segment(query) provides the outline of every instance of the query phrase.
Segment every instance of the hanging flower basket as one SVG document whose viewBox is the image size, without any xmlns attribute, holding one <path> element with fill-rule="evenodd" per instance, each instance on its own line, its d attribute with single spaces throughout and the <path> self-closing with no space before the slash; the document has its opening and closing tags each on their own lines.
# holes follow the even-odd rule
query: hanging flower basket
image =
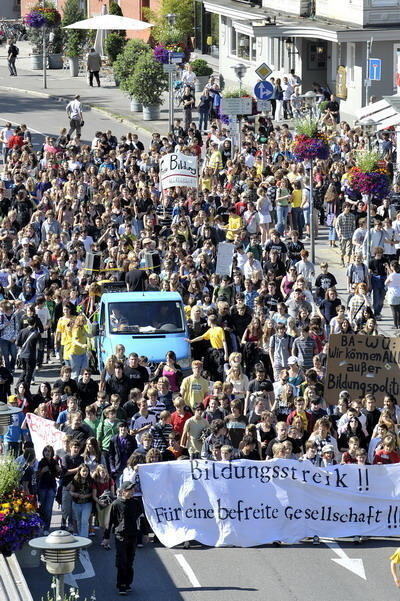
<svg viewBox="0 0 400 601">
<path fill-rule="evenodd" d="M 327 160 L 329 156 L 329 147 L 325 135 L 319 132 L 317 132 L 312 138 L 304 134 L 296 135 L 292 147 L 292 151 L 295 157 L 299 161 L 315 159 Z"/>
<path fill-rule="evenodd" d="M 54 8 L 49 7 L 45 7 L 35 6 L 24 18 L 24 23 L 28 26 L 34 28 L 50 27 L 55 27 L 60 24 L 61 20 L 61 16 L 58 10 Z"/>
<path fill-rule="evenodd" d="M 350 169 L 349 182 L 352 190 L 358 191 L 362 194 L 367 194 L 378 200 L 381 200 L 386 197 L 389 192 L 390 184 L 387 171 L 385 169 L 377 167 L 374 171 L 364 172 L 357 166 Z"/>
<path fill-rule="evenodd" d="M 292 145 L 292 150 L 293 154 L 298 161 L 303 161 L 317 159 L 326 160 L 329 156 L 329 147 L 327 138 L 324 133 L 320 132 L 318 120 L 310 118 L 296 120 L 295 125 L 296 135 Z"/>
<path fill-rule="evenodd" d="M 361 153 L 357 158 L 357 165 L 350 170 L 348 181 L 350 189 L 361 194 L 368 195 L 374 199 L 380 200 L 388 195 L 390 188 L 390 182 L 387 170 L 382 166 L 379 153 L 375 151 Z"/>
</svg>

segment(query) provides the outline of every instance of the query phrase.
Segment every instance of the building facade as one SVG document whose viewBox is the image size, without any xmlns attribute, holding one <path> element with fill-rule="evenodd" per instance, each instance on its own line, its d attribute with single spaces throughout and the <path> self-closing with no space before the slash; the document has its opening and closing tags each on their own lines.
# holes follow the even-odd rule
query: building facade
<svg viewBox="0 0 400 601">
<path fill-rule="evenodd" d="M 315 81 L 340 96 L 342 118 L 354 119 L 358 110 L 374 95 L 378 100 L 384 95 L 392 95 L 396 90 L 397 66 L 400 50 L 400 0 L 280 0 L 278 13 L 276 0 L 260 0 L 260 4 L 243 0 L 195 0 L 195 31 L 196 51 L 209 56 L 211 62 L 218 60 L 219 71 L 227 85 L 237 85 L 233 66 L 241 62 L 248 67 L 243 83 L 251 90 L 258 79 L 255 70 L 263 61 L 272 69 L 271 76 L 283 78 L 293 68 L 302 81 L 302 93 L 310 90 Z M 367 57 L 381 59 L 381 79 L 377 81 L 368 80 Z"/>
<path fill-rule="evenodd" d="M 155 13 L 159 11 L 160 0 L 135 0 L 135 3 L 131 0 L 117 0 L 124 16 L 139 20 L 145 20 L 145 9 L 148 8 Z M 109 5 L 111 0 L 79 0 L 81 8 L 84 11 L 88 18 L 100 15 L 108 12 Z M 30 8 L 38 2 L 38 0 L 18 0 L 20 4 L 19 12 L 21 17 L 28 13 Z M 135 37 L 147 41 L 150 35 L 151 30 L 146 30 L 142 31 L 127 31 L 127 38 Z M 52 0 L 55 6 L 62 14 L 64 5 L 66 0 Z M 0 2 L 14 2 L 17 0 L 0 0 Z"/>
</svg>

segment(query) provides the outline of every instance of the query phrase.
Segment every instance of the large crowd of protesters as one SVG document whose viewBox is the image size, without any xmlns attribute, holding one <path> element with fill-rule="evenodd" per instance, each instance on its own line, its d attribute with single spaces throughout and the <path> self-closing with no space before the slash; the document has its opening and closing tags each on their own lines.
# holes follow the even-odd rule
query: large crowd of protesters
<svg viewBox="0 0 400 601">
<path fill-rule="evenodd" d="M 139 514 L 143 514 L 138 464 L 202 457 L 211 461 L 248 459 L 264 461 L 280 458 L 308 461 L 320 467 L 337 463 L 388 464 L 400 461 L 397 431 L 400 421 L 399 400 L 390 395 L 357 397 L 341 390 L 335 405 L 326 404 L 324 395 L 327 349 L 331 332 L 377 336 L 385 298 L 393 312 L 393 329 L 400 329 L 400 189 L 393 174 L 394 150 L 393 132 L 387 131 L 373 141 L 394 181 L 388 198 L 371 206 L 370 262 L 367 266 L 366 203 L 349 189 L 348 175 L 356 157 L 370 143 L 359 130 L 342 121 L 324 126 L 330 143 L 330 159 L 315 161 L 313 172 L 291 154 L 292 129 L 266 118 L 261 122 L 268 142 L 259 144 L 253 123 L 244 121 L 241 153 L 234 149 L 227 129 L 210 114 L 211 124 L 206 134 L 192 120 L 186 130 L 178 118 L 170 135 L 154 134 L 147 149 L 135 133 L 118 138 L 110 131 L 97 133 L 90 144 L 62 129 L 59 136 L 47 136 L 41 149 L 34 152 L 28 128 L 6 125 L 1 133 L 4 167 L 0 185 L 0 398 L 21 408 L 4 437 L 4 450 L 17 456 L 21 467 L 21 487 L 38 497 L 45 533 L 50 529 L 55 497 L 62 508 L 62 526 L 85 536 L 102 527 L 104 548 L 109 550 L 111 506 L 117 489 L 131 481 Z M 104 281 L 126 282 L 129 290 L 176 291 L 182 295 L 192 354 L 192 369 L 184 374 L 172 349 L 155 369 L 141 351 L 118 345 L 99 374 L 92 332 Z M 160 192 L 159 165 L 161 155 L 177 150 L 200 157 L 201 173 L 198 190 L 176 187 Z M 37 458 L 25 422 L 28 411 L 55 423 L 64 435 L 62 451 L 47 446 Z M 313 265 L 310 258 L 309 236 L 314 227 L 318 255 L 320 228 L 328 232 L 329 247 L 341 258 L 348 291 L 338 294 L 338 271 L 325 261 Z M 232 242 L 235 248 L 232 271 L 224 276 L 216 273 L 218 243 Z M 86 253 L 102 253 L 101 272 L 85 269 Z M 138 544 L 146 544 L 150 528 L 141 515 Z M 40 373 L 50 367 L 59 370 L 59 378 L 50 385 Z M 310 216 L 310 179 L 314 189 L 314 212 Z M 147 269 L 146 256 L 151 252 L 153 269 Z"/>
</svg>

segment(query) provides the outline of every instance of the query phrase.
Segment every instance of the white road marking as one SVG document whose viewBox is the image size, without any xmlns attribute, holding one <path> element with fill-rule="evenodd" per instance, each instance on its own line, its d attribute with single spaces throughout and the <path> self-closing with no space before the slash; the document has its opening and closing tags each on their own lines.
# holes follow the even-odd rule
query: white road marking
<svg viewBox="0 0 400 601">
<path fill-rule="evenodd" d="M 66 584 L 74 588 L 77 588 L 77 580 L 92 578 L 96 575 L 92 564 L 90 558 L 88 550 L 81 550 L 80 553 L 79 559 L 84 569 L 83 572 L 76 573 L 66 575 L 64 580 Z"/>
<path fill-rule="evenodd" d="M 355 559 L 348 557 L 344 550 L 340 547 L 338 543 L 330 539 L 321 538 L 320 540 L 330 548 L 339 558 L 331 558 L 334 562 L 338 564 L 352 572 L 356 575 L 365 580 L 367 580 L 365 572 L 364 564 L 362 559 Z"/>
<path fill-rule="evenodd" d="M 5 123 L 10 122 L 15 125 L 19 126 L 22 124 L 13 121 L 12 119 L 6 119 L 0 118 L 0 122 L 1 121 Z M 43 136 L 44 138 L 44 134 L 41 132 L 33 128 L 29 127 L 28 128 L 29 130 L 33 132 Z"/>
<path fill-rule="evenodd" d="M 190 582 L 194 588 L 201 588 L 201 586 L 193 570 L 182 554 L 176 554 L 174 555 Z"/>
</svg>

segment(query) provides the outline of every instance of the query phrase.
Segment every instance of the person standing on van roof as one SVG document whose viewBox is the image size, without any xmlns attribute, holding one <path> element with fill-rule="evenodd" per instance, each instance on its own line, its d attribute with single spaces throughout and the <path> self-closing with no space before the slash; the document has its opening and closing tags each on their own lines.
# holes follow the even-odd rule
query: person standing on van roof
<svg viewBox="0 0 400 601">
<path fill-rule="evenodd" d="M 129 270 L 125 277 L 125 282 L 127 286 L 127 291 L 145 291 L 147 287 L 147 278 L 145 270 L 138 269 L 138 260 L 133 260 L 129 265 Z"/>
</svg>

